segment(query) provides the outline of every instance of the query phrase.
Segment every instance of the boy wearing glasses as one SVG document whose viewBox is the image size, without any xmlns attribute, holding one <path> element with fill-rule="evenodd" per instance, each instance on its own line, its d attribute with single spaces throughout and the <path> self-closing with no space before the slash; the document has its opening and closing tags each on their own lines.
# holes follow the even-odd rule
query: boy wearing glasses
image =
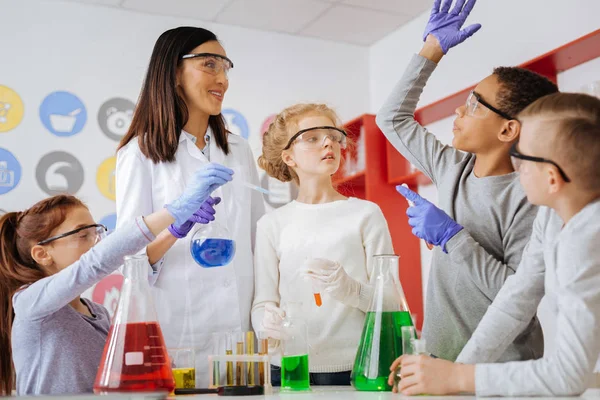
<svg viewBox="0 0 600 400">
<path fill-rule="evenodd" d="M 414 56 L 401 79 L 377 116 L 377 123 L 388 139 L 403 156 L 432 180 L 439 192 L 439 208 L 424 199 L 407 211 L 414 234 L 435 246 L 428 284 L 423 334 L 430 352 L 444 359 L 454 361 L 466 343 L 507 278 L 515 272 L 530 234 L 536 208 L 528 203 L 510 160 L 510 147 L 519 137 L 521 125 L 514 117 L 527 106 L 540 97 L 557 91 L 556 85 L 540 75 L 520 68 L 508 67 L 496 68 L 493 73 L 479 83 L 467 98 L 466 104 L 457 108 L 454 122 L 452 147 L 444 145 L 414 119 L 414 113 L 423 88 L 439 62 L 449 49 L 463 42 L 481 27 L 477 24 L 461 29 L 476 0 L 458 0 L 451 10 L 452 0 L 436 0 L 424 36 L 425 43 L 419 55 Z M 543 334 L 539 323 L 533 315 L 522 333 L 499 354 L 498 360 L 509 361 L 540 358 L 543 353 Z M 415 194 L 408 189 L 399 186 L 398 191 L 406 197 Z"/>
<path fill-rule="evenodd" d="M 600 236 L 600 170 L 596 167 L 600 155 L 600 99 L 581 94 L 563 93 L 547 96 L 535 102 L 519 115 L 522 125 L 521 137 L 511 154 L 522 185 L 530 202 L 540 206 L 529 243 L 526 248 L 518 271 L 508 279 L 457 360 L 461 364 L 415 356 L 400 357 L 392 366 L 393 370 L 401 364 L 402 379 L 398 388 L 404 394 L 448 394 L 462 392 L 474 392 L 479 396 L 569 396 L 581 394 L 588 387 L 600 387 L 599 374 L 593 372 L 600 353 Z M 495 363 L 513 339 L 528 325 L 544 295 L 554 312 L 555 336 L 550 338 L 555 344 L 541 359 L 503 364 L 466 365 L 466 363 Z"/>
</svg>

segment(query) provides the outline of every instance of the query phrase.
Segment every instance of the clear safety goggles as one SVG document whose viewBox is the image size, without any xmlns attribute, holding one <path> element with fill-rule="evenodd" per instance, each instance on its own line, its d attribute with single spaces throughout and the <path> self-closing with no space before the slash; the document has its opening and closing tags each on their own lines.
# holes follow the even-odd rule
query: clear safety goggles
<svg viewBox="0 0 600 400">
<path fill-rule="evenodd" d="M 229 72 L 233 67 L 233 62 L 228 58 L 219 54 L 209 53 L 193 53 L 184 55 L 180 58 L 184 60 L 188 59 L 192 60 L 194 68 L 212 75 L 217 75 L 224 71 L 226 77 L 228 77 Z"/>
<path fill-rule="evenodd" d="M 482 98 L 479 94 L 474 91 L 471 91 L 465 103 L 466 113 L 468 115 L 475 118 L 485 118 L 489 113 L 491 111 L 504 118 L 508 120 L 516 119 L 506 113 L 494 107 L 484 100 Z"/>
<path fill-rule="evenodd" d="M 289 149 L 292 145 L 296 145 L 298 148 L 307 149 L 315 149 L 322 148 L 325 144 L 326 139 L 328 139 L 333 143 L 337 143 L 343 149 L 345 149 L 347 145 L 347 135 L 345 131 L 339 128 L 332 126 L 319 126 L 301 130 L 291 137 L 287 145 L 284 149 L 285 150 Z"/>
<path fill-rule="evenodd" d="M 100 241 L 106 236 L 107 228 L 101 224 L 93 224 L 78 228 L 74 230 L 48 238 L 37 243 L 39 245 L 44 245 L 55 241 L 60 240 L 69 248 L 78 248 L 85 245 L 91 247 L 98 243 Z"/>
</svg>

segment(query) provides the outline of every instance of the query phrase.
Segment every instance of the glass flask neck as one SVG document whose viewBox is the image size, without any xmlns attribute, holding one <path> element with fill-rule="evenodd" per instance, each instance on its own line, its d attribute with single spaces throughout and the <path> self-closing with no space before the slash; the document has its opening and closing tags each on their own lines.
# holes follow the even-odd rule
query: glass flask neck
<svg viewBox="0 0 600 400">
<path fill-rule="evenodd" d="M 388 279 L 393 279 L 398 277 L 399 265 L 399 256 L 393 255 L 374 255 L 375 261 L 374 271 L 371 279 L 383 278 Z"/>
<path fill-rule="evenodd" d="M 147 281 L 148 271 L 148 257 L 144 255 L 133 255 L 124 257 L 123 275 L 132 281 Z"/>
<path fill-rule="evenodd" d="M 399 257 L 395 255 L 379 255 L 375 257 L 375 265 L 373 274 L 370 282 L 374 289 L 373 297 L 370 304 L 369 311 L 378 312 L 384 312 L 409 311 L 408 306 L 399 278 Z"/>
</svg>

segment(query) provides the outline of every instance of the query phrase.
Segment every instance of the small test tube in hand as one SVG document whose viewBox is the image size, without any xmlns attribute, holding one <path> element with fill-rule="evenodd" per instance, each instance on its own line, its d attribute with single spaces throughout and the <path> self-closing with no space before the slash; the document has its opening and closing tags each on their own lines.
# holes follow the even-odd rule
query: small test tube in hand
<svg viewBox="0 0 600 400">
<path fill-rule="evenodd" d="M 429 250 L 431 250 L 433 249 L 433 245 L 425 241 L 426 245 Z M 410 207 L 414 207 L 416 205 L 412 201 L 407 199 L 408 203 Z M 409 189 L 408 185 L 405 183 L 404 183 L 400 186 L 406 187 L 404 188 Z"/>
<path fill-rule="evenodd" d="M 321 307 L 322 305 L 322 301 L 321 294 L 318 288 L 318 285 L 311 279 L 313 295 L 314 297 L 315 303 L 317 307 Z"/>
</svg>

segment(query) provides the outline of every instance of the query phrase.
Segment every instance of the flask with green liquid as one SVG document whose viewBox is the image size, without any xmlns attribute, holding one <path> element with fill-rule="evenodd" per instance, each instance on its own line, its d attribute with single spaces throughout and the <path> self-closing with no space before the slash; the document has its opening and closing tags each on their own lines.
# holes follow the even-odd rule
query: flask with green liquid
<svg viewBox="0 0 600 400">
<path fill-rule="evenodd" d="M 402 354 L 402 327 L 414 325 L 399 278 L 398 261 L 399 257 L 395 255 L 380 255 L 375 257 L 375 267 L 370 282 L 374 289 L 373 296 L 366 317 L 351 377 L 352 386 L 360 391 L 391 391 L 392 387 L 387 382 L 390 371 L 390 367 L 394 360 Z"/>
</svg>

